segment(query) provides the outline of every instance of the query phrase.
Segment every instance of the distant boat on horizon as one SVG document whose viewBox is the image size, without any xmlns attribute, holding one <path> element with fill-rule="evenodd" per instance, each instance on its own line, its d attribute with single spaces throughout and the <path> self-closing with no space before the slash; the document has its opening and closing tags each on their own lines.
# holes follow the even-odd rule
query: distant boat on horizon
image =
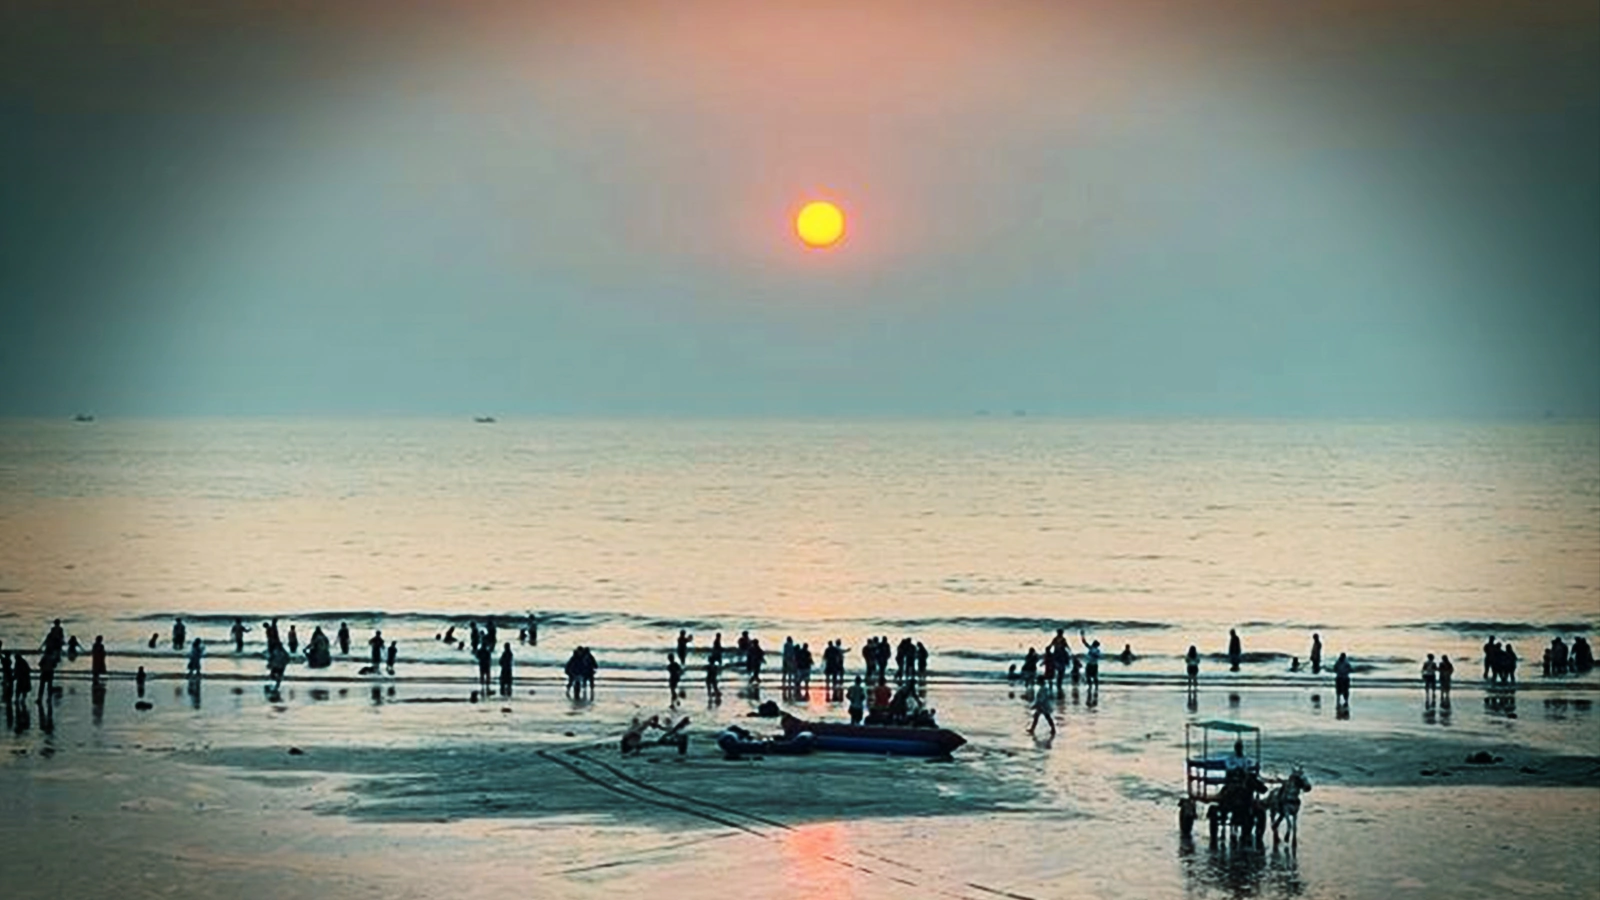
<svg viewBox="0 0 1600 900">
<path fill-rule="evenodd" d="M 73 422 L 84 423 L 89 423 L 95 421 L 95 417 L 91 414 L 83 413 L 78 413 L 73 418 Z"/>
<path fill-rule="evenodd" d="M 497 421 L 495 417 L 491 416 L 478 416 L 473 419 L 474 423 L 483 424 L 493 424 Z"/>
</svg>

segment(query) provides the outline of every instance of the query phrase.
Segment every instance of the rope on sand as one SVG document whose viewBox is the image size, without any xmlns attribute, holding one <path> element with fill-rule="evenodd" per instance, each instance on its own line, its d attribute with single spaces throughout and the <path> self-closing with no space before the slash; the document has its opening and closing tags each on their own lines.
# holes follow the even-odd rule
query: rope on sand
<svg viewBox="0 0 1600 900">
<path fill-rule="evenodd" d="M 580 759 L 635 787 L 634 791 L 624 792 L 619 786 L 607 784 L 588 773 L 579 773 L 586 779 L 627 796 L 633 796 L 644 790 L 679 802 L 668 803 L 648 798 L 640 798 L 657 805 L 681 811 L 738 829 L 769 841 L 776 839 L 771 835 L 702 811 L 700 807 L 711 809 L 730 817 L 739 817 L 780 831 L 795 832 L 796 828 L 784 822 L 700 799 L 689 797 L 643 781 L 607 763 L 589 756 L 580 746 L 563 751 L 568 755 Z M 856 871 L 885 878 L 912 887 L 928 890 L 940 896 L 973 900 L 970 895 L 952 892 L 884 872 L 829 854 L 824 854 L 819 858 Z M 935 878 L 943 877 L 912 865 L 870 851 L 856 850 L 855 854 L 926 877 Z M 1022 900 L 1035 900 L 1028 896 L 997 889 L 973 882 L 963 882 L 965 886 L 993 895 Z M 539 752 L 559 763 L 547 751 Z M 568 765 L 575 773 L 578 768 Z"/>
</svg>

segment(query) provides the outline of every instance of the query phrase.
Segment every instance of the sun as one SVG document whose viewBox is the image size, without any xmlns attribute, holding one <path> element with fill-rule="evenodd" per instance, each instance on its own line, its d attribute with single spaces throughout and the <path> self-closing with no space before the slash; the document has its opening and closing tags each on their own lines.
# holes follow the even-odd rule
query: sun
<svg viewBox="0 0 1600 900">
<path fill-rule="evenodd" d="M 842 239 L 845 229 L 845 219 L 842 210 L 834 203 L 820 200 L 806 203 L 795 216 L 795 231 L 800 240 L 808 247 L 822 249 L 834 246 Z"/>
</svg>

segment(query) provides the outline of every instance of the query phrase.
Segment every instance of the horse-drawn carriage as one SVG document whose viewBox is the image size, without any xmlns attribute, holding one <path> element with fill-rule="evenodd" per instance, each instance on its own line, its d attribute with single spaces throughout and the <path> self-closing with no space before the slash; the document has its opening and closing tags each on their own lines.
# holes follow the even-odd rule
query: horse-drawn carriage
<svg viewBox="0 0 1600 900">
<path fill-rule="evenodd" d="M 1220 720 L 1187 723 L 1185 731 L 1185 796 L 1180 803 L 1180 828 L 1185 836 L 1190 835 L 1201 805 L 1205 803 L 1210 835 L 1213 841 L 1224 828 L 1242 840 L 1262 841 L 1270 818 L 1275 844 L 1280 824 L 1287 823 L 1291 842 L 1297 839 L 1296 823 L 1301 794 L 1312 789 L 1300 765 L 1294 766 L 1289 776 L 1270 789 L 1261 772 L 1261 728 L 1251 725 Z"/>
</svg>

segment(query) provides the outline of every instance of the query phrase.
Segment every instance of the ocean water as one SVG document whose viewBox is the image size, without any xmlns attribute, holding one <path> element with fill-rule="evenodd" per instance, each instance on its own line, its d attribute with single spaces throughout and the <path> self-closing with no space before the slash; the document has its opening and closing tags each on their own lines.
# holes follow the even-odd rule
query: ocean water
<svg viewBox="0 0 1600 900">
<path fill-rule="evenodd" d="M 927 644 L 935 678 L 992 679 L 1061 626 L 1140 656 L 1108 677 L 1174 678 L 1188 644 L 1220 656 L 1236 627 L 1249 657 L 1237 680 L 1280 679 L 1319 631 L 1329 660 L 1346 650 L 1367 677 L 1411 677 L 1425 652 L 1450 653 L 1462 678 L 1474 674 L 1488 634 L 1512 639 L 1532 676 L 1541 650 L 1555 634 L 1592 633 L 1600 622 L 1600 423 L 1117 422 L 1005 417 L 934 421 L 683 421 L 205 420 L 0 423 L 0 636 L 9 648 L 34 646 L 56 615 L 85 643 L 100 633 L 126 669 L 134 658 L 176 661 L 166 634 L 175 615 L 212 644 L 213 665 L 259 672 L 258 657 L 227 659 L 226 630 L 236 615 L 253 625 L 251 651 L 260 651 L 260 619 L 275 614 L 306 636 L 349 620 L 357 653 L 374 627 L 400 642 L 405 671 L 468 675 L 466 656 L 435 639 L 448 627 L 495 614 L 525 663 L 555 668 L 578 643 L 594 647 L 604 674 L 656 671 L 681 626 L 702 651 L 718 629 L 727 645 L 745 628 L 774 650 L 789 634 L 817 649 L 838 637 L 855 653 L 868 635 L 911 636 Z M 516 645 L 517 620 L 535 610 L 542 624 L 537 650 Z M 151 632 L 162 633 L 159 653 L 144 649 Z"/>
</svg>

